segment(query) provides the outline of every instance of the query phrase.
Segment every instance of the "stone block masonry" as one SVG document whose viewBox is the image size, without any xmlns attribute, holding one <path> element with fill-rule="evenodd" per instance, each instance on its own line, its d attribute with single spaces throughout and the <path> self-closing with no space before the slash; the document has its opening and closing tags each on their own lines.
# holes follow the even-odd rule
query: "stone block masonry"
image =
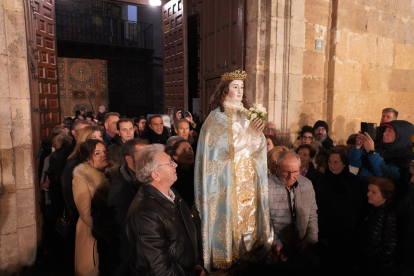
<svg viewBox="0 0 414 276">
<path fill-rule="evenodd" d="M 0 130 L 0 245 L 0 275 L 14 275 L 24 266 L 31 266 L 35 260 L 37 247 L 36 230 L 33 161 L 30 99 L 25 22 L 23 4 L 23 0 L 0 0 Z"/>
<path fill-rule="evenodd" d="M 343 144 L 349 135 L 359 131 L 361 121 L 375 122 L 379 124 L 382 108 L 392 107 L 400 111 L 399 119 L 407 120 L 414 123 L 414 113 L 411 106 L 414 100 L 414 0 L 290 0 L 262 1 L 247 1 L 246 20 L 247 18 L 246 49 L 247 70 L 249 77 L 246 87 L 255 102 L 262 102 L 269 110 L 269 119 L 275 122 L 281 139 L 289 146 L 296 138 L 298 130 L 304 125 L 312 125 L 319 119 L 326 120 L 330 126 L 330 135 L 336 144 Z M 325 43 L 322 51 L 315 50 L 315 40 L 321 40 Z"/>
</svg>

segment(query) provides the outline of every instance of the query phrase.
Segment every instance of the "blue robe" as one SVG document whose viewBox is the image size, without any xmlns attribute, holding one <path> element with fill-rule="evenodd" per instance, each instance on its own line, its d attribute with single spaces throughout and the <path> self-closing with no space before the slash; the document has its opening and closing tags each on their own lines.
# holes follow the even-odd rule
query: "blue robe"
<svg viewBox="0 0 414 276">
<path fill-rule="evenodd" d="M 212 267 L 219 269 L 226 269 L 239 259 L 239 244 L 240 235 L 245 231 L 251 231 L 256 241 L 255 247 L 265 242 L 270 235 L 267 164 L 267 150 L 265 137 L 262 133 L 253 143 L 246 132 L 249 123 L 246 119 L 249 111 L 226 107 L 223 113 L 219 107 L 210 113 L 203 126 L 200 133 L 195 163 L 195 205 L 201 220 L 201 229 L 204 265 L 209 272 Z M 233 123 L 233 115 L 238 116 L 242 126 L 235 130 Z M 245 147 L 253 148 L 253 152 L 246 154 Z M 234 142 L 234 131 L 240 131 Z M 241 156 L 236 152 L 245 151 Z"/>
</svg>

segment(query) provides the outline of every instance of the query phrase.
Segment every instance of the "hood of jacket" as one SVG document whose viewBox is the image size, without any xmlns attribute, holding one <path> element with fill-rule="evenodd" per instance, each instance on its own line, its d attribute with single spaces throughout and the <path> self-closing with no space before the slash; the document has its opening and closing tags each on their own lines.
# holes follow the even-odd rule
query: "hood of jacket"
<svg viewBox="0 0 414 276">
<path fill-rule="evenodd" d="M 392 126 L 394 129 L 396 134 L 396 138 L 394 142 L 385 144 L 381 143 L 376 146 L 376 150 L 384 160 L 388 164 L 392 164 L 401 167 L 408 167 L 410 161 L 414 159 L 414 154 L 408 147 L 412 137 L 414 130 L 414 126 L 410 123 L 406 121 L 400 120 L 396 120 L 381 125 L 382 129 L 388 125 Z"/>
<path fill-rule="evenodd" d="M 403 120 L 396 120 L 382 124 L 381 125 L 384 131 L 388 124 L 394 128 L 396 134 L 396 138 L 394 142 L 386 144 L 383 145 L 386 147 L 391 148 L 406 147 L 411 141 L 414 132 L 414 128 L 413 124 Z"/>
</svg>

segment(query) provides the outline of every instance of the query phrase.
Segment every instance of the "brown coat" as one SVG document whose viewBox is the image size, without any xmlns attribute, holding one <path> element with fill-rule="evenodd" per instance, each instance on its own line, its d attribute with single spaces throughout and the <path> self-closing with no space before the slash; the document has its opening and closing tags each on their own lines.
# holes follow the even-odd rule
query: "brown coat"
<svg viewBox="0 0 414 276">
<path fill-rule="evenodd" d="M 80 216 L 77 223 L 76 228 L 75 255 L 75 275 L 79 276 L 83 275 L 88 276 L 99 275 L 98 265 L 99 261 L 96 242 L 92 235 L 92 229 L 93 221 L 91 215 L 91 201 L 94 196 L 97 189 L 107 194 L 109 193 L 110 183 L 109 177 L 115 172 L 118 166 L 114 164 L 110 164 L 104 173 L 91 166 L 86 162 L 79 164 L 75 169 L 74 168 L 72 185 L 74 200 Z"/>
</svg>

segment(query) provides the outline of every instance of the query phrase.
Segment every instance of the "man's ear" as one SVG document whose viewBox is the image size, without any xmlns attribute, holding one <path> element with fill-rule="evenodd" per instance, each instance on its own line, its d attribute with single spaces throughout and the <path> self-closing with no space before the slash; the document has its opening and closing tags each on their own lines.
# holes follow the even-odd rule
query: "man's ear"
<svg viewBox="0 0 414 276">
<path fill-rule="evenodd" d="M 133 162 L 133 160 L 131 156 L 127 155 L 124 157 L 124 158 L 127 163 L 132 162 Z"/>
<path fill-rule="evenodd" d="M 76 130 L 75 132 L 75 130 L 71 130 L 71 134 L 75 137 Z"/>
<path fill-rule="evenodd" d="M 152 173 L 151 171 L 151 176 L 154 181 L 159 181 L 160 179 L 160 177 L 158 173 L 154 171 Z"/>
</svg>

